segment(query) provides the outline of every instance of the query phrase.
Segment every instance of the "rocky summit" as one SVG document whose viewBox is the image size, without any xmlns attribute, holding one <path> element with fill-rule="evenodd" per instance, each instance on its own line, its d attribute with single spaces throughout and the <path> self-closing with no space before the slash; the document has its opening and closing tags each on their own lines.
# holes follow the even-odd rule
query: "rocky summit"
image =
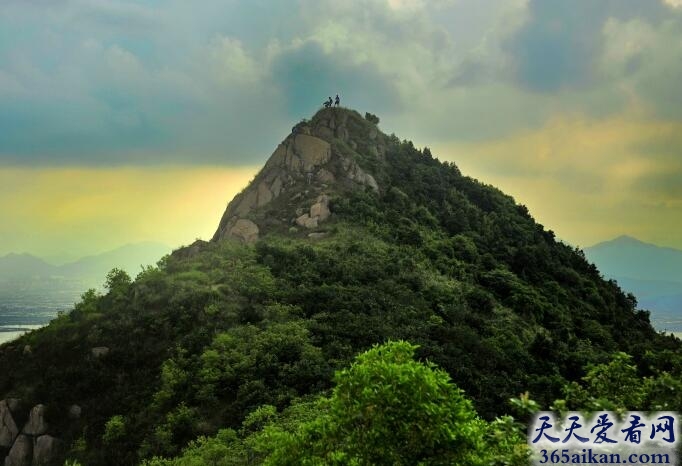
<svg viewBox="0 0 682 466">
<path fill-rule="evenodd" d="M 235 238 L 245 243 L 255 243 L 263 231 L 286 228 L 301 229 L 316 237 L 315 232 L 330 215 L 329 202 L 331 197 L 345 191 L 369 188 L 378 192 L 380 188 L 375 178 L 366 168 L 380 162 L 385 155 L 387 136 L 380 132 L 375 124 L 354 111 L 341 108 L 328 108 L 319 111 L 310 121 L 305 120 L 294 126 L 291 133 L 278 146 L 262 169 L 248 186 L 229 203 L 213 239 L 217 241 L 227 238 Z"/>
</svg>

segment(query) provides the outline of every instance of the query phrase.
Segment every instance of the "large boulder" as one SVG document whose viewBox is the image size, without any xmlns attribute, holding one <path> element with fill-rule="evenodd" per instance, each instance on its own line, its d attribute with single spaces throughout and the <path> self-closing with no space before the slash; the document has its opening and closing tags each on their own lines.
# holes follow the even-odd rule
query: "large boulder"
<svg viewBox="0 0 682 466">
<path fill-rule="evenodd" d="M 8 455 L 5 459 L 4 466 L 31 466 L 33 455 L 33 440 L 28 436 L 23 434 L 18 436 L 11 449 Z"/>
<path fill-rule="evenodd" d="M 19 433 L 19 430 L 12 415 L 11 410 L 6 400 L 2 400 L 0 403 L 0 448 L 7 448 L 11 447 Z"/>
<path fill-rule="evenodd" d="M 8 398 L 4 401 L 6 401 L 8 407 L 11 412 L 16 420 L 18 415 L 19 416 L 25 411 L 25 407 L 21 399 L 15 398 Z"/>
<path fill-rule="evenodd" d="M 310 218 L 317 218 L 318 222 L 321 222 L 325 220 L 329 217 L 331 213 L 329 207 L 329 197 L 323 194 L 317 198 L 316 202 L 310 207 Z"/>
<path fill-rule="evenodd" d="M 242 218 L 236 220 L 236 221 L 229 231 L 229 235 L 235 238 L 239 239 L 246 244 L 250 244 L 256 242 L 258 238 L 259 233 L 259 229 L 257 225 L 252 221 L 247 219 L 240 219 Z"/>
<path fill-rule="evenodd" d="M 321 165 L 329 161 L 331 156 L 331 145 L 326 141 L 317 137 L 301 134 L 295 136 L 294 145 L 294 149 L 302 162 L 304 171 L 310 171 L 313 167 Z"/>
<path fill-rule="evenodd" d="M 42 404 L 38 404 L 31 409 L 28 421 L 24 427 L 21 433 L 33 436 L 37 436 L 45 434 L 47 432 L 48 426 L 47 422 L 45 420 L 45 406 Z"/>
<path fill-rule="evenodd" d="M 59 448 L 60 444 L 58 439 L 49 435 L 42 435 L 37 438 L 33 450 L 33 461 L 32 466 L 46 466 L 51 464 Z"/>
<path fill-rule="evenodd" d="M 296 224 L 303 227 L 310 229 L 316 228 L 318 225 L 318 219 L 316 218 L 311 218 L 309 214 L 306 213 L 296 218 Z"/>
<path fill-rule="evenodd" d="M 368 186 L 372 189 L 377 192 L 379 191 L 379 187 L 376 181 L 372 175 L 366 172 L 354 161 L 350 159 L 343 159 L 342 164 L 348 178 L 353 181 L 364 186 Z"/>
</svg>

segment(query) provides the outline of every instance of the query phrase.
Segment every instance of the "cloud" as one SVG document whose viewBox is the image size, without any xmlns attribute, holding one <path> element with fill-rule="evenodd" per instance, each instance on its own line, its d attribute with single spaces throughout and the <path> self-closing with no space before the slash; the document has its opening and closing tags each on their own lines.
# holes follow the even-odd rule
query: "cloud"
<svg viewBox="0 0 682 466">
<path fill-rule="evenodd" d="M 208 0 L 199 8 L 181 0 L 135 2 L 124 0 L 25 2 L 7 1 L 0 12 L 0 145 L 0 165 L 95 165 L 198 163 L 213 164 L 241 164 L 262 163 L 296 120 L 311 115 L 327 95 L 339 92 L 347 105 L 381 115 L 384 127 L 401 135 L 430 143 L 456 139 L 469 141 L 491 139 L 540 127 L 561 112 L 607 118 L 636 103 L 658 118 L 682 119 L 678 84 L 682 78 L 682 51 L 679 46 L 682 12 L 659 0 L 578 0 L 572 3 L 556 0 L 441 0 L 432 2 L 381 0 L 340 2 L 325 0 L 228 2 Z"/>
<path fill-rule="evenodd" d="M 602 58 L 602 64 L 605 74 L 620 85 L 623 90 L 649 107 L 652 113 L 659 117 L 674 119 L 682 119 L 682 96 L 679 91 L 679 84 L 682 80 L 682 41 L 678 40 L 682 33 L 682 15 L 674 15 L 656 27 L 640 19 L 626 21 L 610 20 L 604 26 L 605 49 Z"/>
<path fill-rule="evenodd" d="M 464 172 L 497 186 L 528 206 L 538 221 L 551 227 L 561 237 L 583 246 L 626 232 L 659 244 L 682 245 L 676 232 L 682 227 L 682 164 L 680 157 L 682 123 L 648 119 L 641 109 L 631 108 L 626 113 L 608 118 L 596 119 L 577 114 L 557 116 L 540 128 L 517 133 L 494 141 L 481 141 L 462 144 L 445 144 L 433 146 L 434 154 L 456 162 Z"/>
<path fill-rule="evenodd" d="M 139 4 L 124 1 L 102 0 L 94 2 L 57 2 L 46 7 L 46 15 L 39 14 L 41 5 L 13 2 L 0 16 L 0 36 L 12 37 L 12 48 L 0 48 L 0 122 L 9 130 L 0 135 L 0 164 L 70 164 L 113 165 L 134 163 L 159 164 L 189 161 L 200 163 L 262 163 L 294 120 L 310 115 L 329 93 L 340 92 L 348 102 L 362 102 L 376 111 L 398 109 L 403 101 L 398 88 L 412 88 L 401 75 L 412 73 L 409 60 L 389 62 L 411 46 L 431 54 L 432 38 L 425 23 L 411 24 L 417 12 L 393 11 L 382 1 L 346 6 L 315 2 L 235 2 L 229 5 L 212 0 L 199 10 L 181 2 Z M 298 22 L 283 22 L 281 18 L 294 16 Z M 390 35 L 395 44 L 386 44 Z"/>
<path fill-rule="evenodd" d="M 604 45 L 602 33 L 603 26 L 609 19 L 626 20 L 637 18 L 657 24 L 667 17 L 667 13 L 661 1 L 619 0 L 607 0 L 596 2 L 589 0 L 577 0 L 570 2 L 559 0 L 529 0 L 526 23 L 511 36 L 506 47 L 514 59 L 516 76 L 520 84 L 536 91 L 549 92 L 566 87 L 582 87 L 594 84 L 596 63 Z"/>
<path fill-rule="evenodd" d="M 674 8 L 678 8 L 682 7 L 682 0 L 663 0 L 665 4 L 666 4 Z"/>
<path fill-rule="evenodd" d="M 321 105 L 323 98 L 337 93 L 353 102 L 361 102 L 366 106 L 380 112 L 393 110 L 402 103 L 390 78 L 382 73 L 372 61 L 366 61 L 356 64 L 344 57 L 345 51 L 333 51 L 327 54 L 319 42 L 309 41 L 281 53 L 272 61 L 272 74 L 279 77 L 274 83 L 281 91 L 286 100 L 288 113 L 293 116 L 305 115 L 312 108 Z"/>
</svg>

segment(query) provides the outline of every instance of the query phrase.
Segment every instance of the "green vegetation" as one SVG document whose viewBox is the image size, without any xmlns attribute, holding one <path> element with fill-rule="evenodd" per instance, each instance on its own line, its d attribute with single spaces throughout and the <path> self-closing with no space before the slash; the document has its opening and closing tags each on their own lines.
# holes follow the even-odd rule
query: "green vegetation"
<svg viewBox="0 0 682 466">
<path fill-rule="evenodd" d="M 167 460 L 157 458 L 146 462 L 145 466 L 235 465 L 239 464 L 292 465 L 328 464 L 333 465 L 432 465 L 459 464 L 480 465 L 499 464 L 518 465 L 525 464 L 527 454 L 522 433 L 508 418 L 488 423 L 477 417 L 472 405 L 454 385 L 447 374 L 430 363 L 420 363 L 413 360 L 415 347 L 405 342 L 391 342 L 362 353 L 350 367 L 337 373 L 335 378 L 336 386 L 329 398 L 321 397 L 311 402 L 298 402 L 280 414 L 271 406 L 263 406 L 248 416 L 239 432 L 223 429 L 216 437 L 204 437 L 193 443 L 178 458 Z"/>
<path fill-rule="evenodd" d="M 106 277 L 106 293 L 87 292 L 72 311 L 54 320 L 51 325 L 0 348 L 0 395 L 48 405 L 47 420 L 68 446 L 67 456 L 85 465 L 179 464 L 417 464 L 523 464 L 525 451 L 519 424 L 508 416 L 516 408 L 519 423 L 537 406 L 589 408 L 598 406 L 633 407 L 680 406 L 680 341 L 654 332 L 646 312 L 636 310 L 636 301 L 598 273 L 581 252 L 555 240 L 553 233 L 534 222 L 526 209 L 496 189 L 461 175 L 458 168 L 393 137 L 386 136 L 385 159 L 357 160 L 376 177 L 382 194 L 360 190 L 333 197 L 325 239 L 313 241 L 294 233 L 268 231 L 254 247 L 227 241 L 179 251 L 132 279 L 116 269 Z M 79 421 L 70 420 L 65 414 L 74 402 L 83 408 Z M 96 356 L 91 349 L 107 346 L 109 353 Z"/>
<path fill-rule="evenodd" d="M 361 354 L 349 368 L 338 372 L 335 377 L 335 386 L 329 398 L 323 396 L 312 400 L 298 400 L 279 414 L 274 406 L 264 405 L 250 413 L 239 430 L 226 429 L 211 437 L 203 437 L 193 442 L 177 457 L 170 459 L 157 458 L 144 462 L 144 466 L 222 466 L 255 464 L 287 466 L 324 464 L 333 465 L 448 465 L 452 464 L 521 466 L 529 463 L 525 434 L 526 425 L 507 415 L 488 423 L 477 416 L 471 403 L 443 371 L 431 363 L 413 360 L 415 347 L 405 342 L 390 342 Z M 585 410 L 667 410 L 679 405 L 682 382 L 666 372 L 642 379 L 638 378 L 630 356 L 617 352 L 609 362 L 590 367 L 581 383 L 573 382 L 563 388 L 567 399 L 556 400 L 551 408 L 559 412 L 581 408 Z M 539 405 L 525 394 L 510 401 L 523 419 L 539 410 Z"/>
<path fill-rule="evenodd" d="M 371 113 L 367 112 L 365 114 L 365 119 L 371 123 L 375 124 L 373 125 L 378 125 L 380 121 L 379 117 Z"/>
</svg>

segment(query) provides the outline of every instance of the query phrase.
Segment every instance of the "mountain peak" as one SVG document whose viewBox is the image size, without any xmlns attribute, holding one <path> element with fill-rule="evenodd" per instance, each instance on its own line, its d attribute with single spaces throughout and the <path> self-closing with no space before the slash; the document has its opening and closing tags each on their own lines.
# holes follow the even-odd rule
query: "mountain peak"
<svg viewBox="0 0 682 466">
<path fill-rule="evenodd" d="M 665 250 L 673 252 L 680 252 L 680 250 L 674 248 L 666 247 L 643 241 L 637 238 L 624 234 L 613 239 L 604 241 L 587 248 L 589 250 L 593 250 L 628 247 L 633 248 L 659 250 Z"/>
<path fill-rule="evenodd" d="M 378 192 L 380 188 L 369 167 L 375 167 L 382 161 L 385 153 L 388 136 L 379 131 L 374 119 L 363 118 L 357 111 L 343 108 L 326 108 L 317 112 L 311 119 L 299 122 L 278 146 L 252 182 L 229 203 L 212 241 L 217 241 L 227 238 L 235 238 L 247 243 L 255 242 L 264 229 L 283 228 L 303 229 L 313 234 L 330 215 L 329 200 L 334 195 L 347 190 L 368 188 Z"/>
<path fill-rule="evenodd" d="M 612 243 L 625 244 L 635 244 L 639 245 L 648 244 L 634 237 L 627 235 L 622 235 L 617 237 L 610 241 L 608 241 Z"/>
</svg>

